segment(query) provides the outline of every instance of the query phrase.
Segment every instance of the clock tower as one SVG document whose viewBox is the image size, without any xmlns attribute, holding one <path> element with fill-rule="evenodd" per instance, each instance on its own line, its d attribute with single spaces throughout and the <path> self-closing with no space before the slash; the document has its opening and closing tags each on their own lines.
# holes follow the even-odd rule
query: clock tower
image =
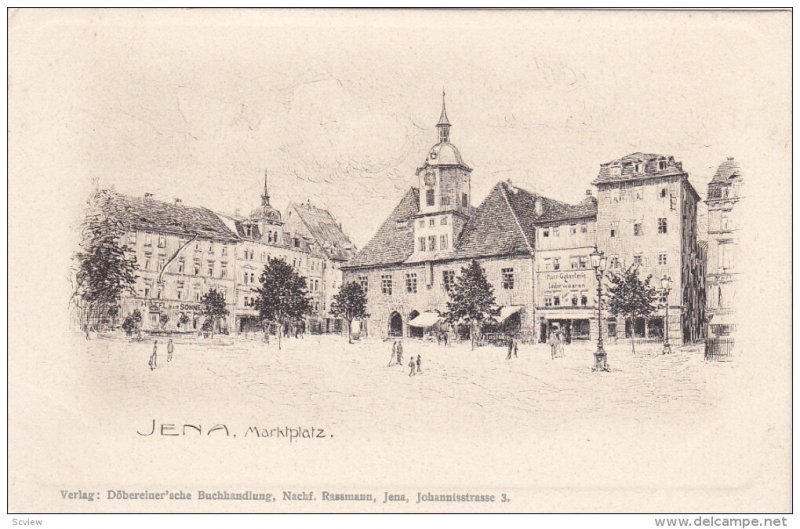
<svg viewBox="0 0 800 529">
<path fill-rule="evenodd" d="M 438 256 L 445 257 L 452 252 L 454 242 L 470 214 L 471 203 L 470 175 L 472 170 L 463 160 L 458 150 L 450 141 L 450 123 L 446 112 L 445 93 L 443 92 L 442 109 L 437 128 L 439 142 L 431 148 L 423 165 L 416 170 L 419 181 L 419 212 L 414 220 L 415 244 L 415 253 L 418 258 L 434 258 Z"/>
</svg>

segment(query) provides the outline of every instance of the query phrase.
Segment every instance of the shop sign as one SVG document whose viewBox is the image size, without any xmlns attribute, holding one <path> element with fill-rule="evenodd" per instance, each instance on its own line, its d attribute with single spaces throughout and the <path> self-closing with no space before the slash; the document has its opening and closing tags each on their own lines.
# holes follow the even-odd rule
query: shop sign
<svg viewBox="0 0 800 529">
<path fill-rule="evenodd" d="M 584 271 L 565 271 L 561 272 L 550 272 L 545 274 L 543 285 L 543 293 L 570 291 L 577 290 L 586 290 L 590 288 L 590 284 L 591 278 L 588 272 Z"/>
</svg>

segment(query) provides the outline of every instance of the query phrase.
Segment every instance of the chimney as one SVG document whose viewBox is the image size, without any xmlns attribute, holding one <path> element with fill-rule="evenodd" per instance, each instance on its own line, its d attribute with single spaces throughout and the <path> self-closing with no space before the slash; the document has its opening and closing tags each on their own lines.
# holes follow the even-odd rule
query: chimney
<svg viewBox="0 0 800 529">
<path fill-rule="evenodd" d="M 147 192 L 145 193 L 144 194 L 144 198 L 147 199 L 151 199 L 153 195 L 152 193 Z"/>
<path fill-rule="evenodd" d="M 174 199 L 174 204 L 177 206 L 181 206 L 183 205 L 182 200 L 183 199 L 177 198 Z"/>
</svg>

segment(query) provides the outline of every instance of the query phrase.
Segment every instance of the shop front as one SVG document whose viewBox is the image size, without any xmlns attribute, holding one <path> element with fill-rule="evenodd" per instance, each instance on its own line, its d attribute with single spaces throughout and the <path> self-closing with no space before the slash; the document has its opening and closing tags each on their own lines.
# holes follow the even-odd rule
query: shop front
<svg viewBox="0 0 800 529">
<path fill-rule="evenodd" d="M 539 343 L 545 343 L 552 332 L 560 331 L 564 336 L 568 344 L 574 341 L 586 341 L 596 339 L 597 333 L 597 313 L 594 304 L 596 286 L 594 272 L 589 270 L 566 270 L 538 273 L 539 285 L 537 297 L 538 339 Z"/>
</svg>

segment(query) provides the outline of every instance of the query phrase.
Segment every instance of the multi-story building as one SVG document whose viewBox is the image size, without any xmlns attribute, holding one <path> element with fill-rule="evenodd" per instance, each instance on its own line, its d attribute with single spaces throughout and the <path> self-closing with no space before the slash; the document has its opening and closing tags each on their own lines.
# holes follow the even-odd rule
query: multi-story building
<svg viewBox="0 0 800 529">
<path fill-rule="evenodd" d="M 702 250 L 697 241 L 697 206 L 699 198 L 680 162 L 669 156 L 655 154 L 635 153 L 601 165 L 599 173 L 593 184 L 598 188 L 597 234 L 596 238 L 598 247 L 607 257 L 611 272 L 634 264 L 638 266 L 642 279 L 652 275 L 651 284 L 660 289 L 660 280 L 665 276 L 673 279 L 669 299 L 661 302 L 669 304 L 668 336 L 673 340 L 680 337 L 683 342 L 697 340 L 702 336 L 704 305 L 702 283 Z M 617 326 L 613 318 L 609 318 L 609 332 L 612 337 L 616 333 L 641 337 L 662 337 L 665 329 L 663 313 Z"/>
<path fill-rule="evenodd" d="M 740 165 L 732 158 L 728 158 L 718 168 L 708 187 L 707 203 L 708 207 L 708 243 L 706 311 L 711 335 L 716 337 L 732 335 L 735 331 L 736 323 L 735 300 L 738 274 L 737 259 L 740 226 L 740 209 L 736 204 L 741 200 L 743 180 Z"/>
<path fill-rule="evenodd" d="M 185 206 L 177 199 L 173 204 L 157 200 L 147 193 L 144 198 L 131 197 L 108 191 L 101 191 L 93 197 L 103 212 L 126 228 L 123 242 L 137 258 L 137 279 L 134 295 L 125 295 L 121 301 L 120 321 L 137 308 L 143 314 L 143 330 L 194 331 L 202 328 L 200 299 L 212 288 L 224 294 L 229 314 L 227 318 L 217 321 L 217 330 L 224 332 L 250 332 L 262 329 L 255 301 L 262 271 L 270 258 L 282 258 L 306 279 L 313 312 L 304 323 L 312 332 L 339 332 L 342 324 L 327 312 L 333 296 L 341 284 L 341 266 L 352 254 L 352 246 L 333 217 L 326 210 L 318 210 L 327 221 L 314 223 L 317 233 L 291 232 L 295 224 L 286 225 L 280 212 L 271 206 L 265 178 L 263 202 L 246 217 L 219 214 L 205 208 Z M 304 208 L 291 207 L 290 214 Z M 328 237 L 322 243 L 317 242 L 324 236 Z"/>
<path fill-rule="evenodd" d="M 307 270 L 309 282 L 309 292 L 312 299 L 312 316 L 308 321 L 312 331 L 341 333 L 341 319 L 333 317 L 330 313 L 331 305 L 342 284 L 343 278 L 341 267 L 354 255 L 355 247 L 342 229 L 341 225 L 328 210 L 312 205 L 310 201 L 306 203 L 292 203 L 288 206 L 284 217 L 287 231 L 292 233 L 292 247 L 306 246 L 309 252 Z"/>
<path fill-rule="evenodd" d="M 213 212 L 205 208 L 185 206 L 178 200 L 171 204 L 156 200 L 148 193 L 142 198 L 126 196 L 110 191 L 101 191 L 94 196 L 98 206 L 126 230 L 123 242 L 136 258 L 138 268 L 134 294 L 122 298 L 120 314 L 121 319 L 138 309 L 143 317 L 142 327 L 147 330 L 200 330 L 204 320 L 200 313 L 200 298 L 211 289 L 221 292 L 227 301 L 230 314 L 226 320 L 217 321 L 217 331 L 231 330 L 235 308 L 234 299 L 235 249 L 240 239 Z"/>
<path fill-rule="evenodd" d="M 439 142 L 431 148 L 423 164 L 416 172 L 418 186 L 409 189 L 369 243 L 344 266 L 344 281 L 358 281 L 367 292 L 369 318 L 362 325 L 362 330 L 379 337 L 394 336 L 422 337 L 427 329 L 441 328 L 440 314 L 445 311 L 449 291 L 461 269 L 474 260 L 479 262 L 492 286 L 500 313 L 496 318 L 496 330 L 520 335 L 525 339 L 534 340 L 537 330 L 534 291 L 535 272 L 534 258 L 537 224 L 591 218 L 593 205 L 572 206 L 525 191 L 508 181 L 497 183 L 477 208 L 471 206 L 471 185 L 472 171 L 450 140 L 450 124 L 443 101 L 441 116 L 437 125 Z M 466 328 L 453 329 L 463 337 Z"/>
<path fill-rule="evenodd" d="M 538 214 L 536 222 L 536 278 L 534 282 L 537 315 L 539 320 L 538 340 L 543 343 L 553 329 L 560 328 L 568 341 L 597 339 L 597 295 L 595 270 L 591 267 L 590 254 L 595 250 L 596 234 L 597 200 L 587 191 L 587 198 L 576 206 L 561 204 L 547 212 L 534 210 L 533 215 Z"/>
</svg>

